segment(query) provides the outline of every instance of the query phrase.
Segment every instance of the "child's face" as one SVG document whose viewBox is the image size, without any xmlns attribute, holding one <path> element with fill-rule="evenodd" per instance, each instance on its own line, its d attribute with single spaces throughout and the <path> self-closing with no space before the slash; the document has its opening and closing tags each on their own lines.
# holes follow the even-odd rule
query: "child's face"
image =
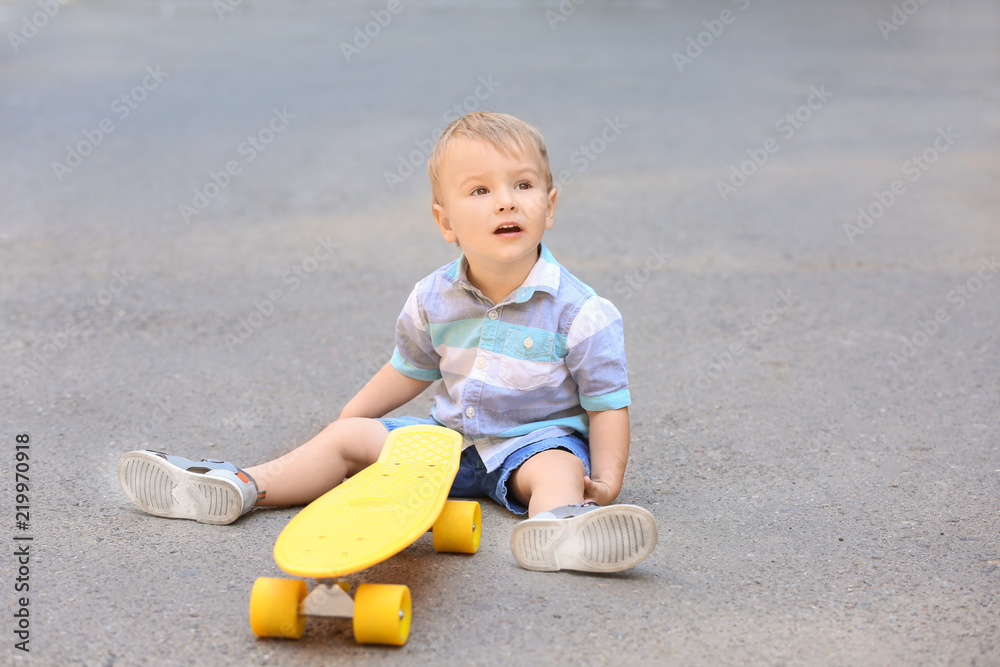
<svg viewBox="0 0 1000 667">
<path fill-rule="evenodd" d="M 445 240 L 451 243 L 458 241 L 472 268 L 507 271 L 526 266 L 525 275 L 537 259 L 537 247 L 546 229 L 552 228 L 557 190 L 547 191 L 540 157 L 533 151 L 511 157 L 501 152 L 485 141 L 461 139 L 451 144 L 446 150 L 439 178 L 439 202 L 433 205 L 434 215 Z"/>
</svg>

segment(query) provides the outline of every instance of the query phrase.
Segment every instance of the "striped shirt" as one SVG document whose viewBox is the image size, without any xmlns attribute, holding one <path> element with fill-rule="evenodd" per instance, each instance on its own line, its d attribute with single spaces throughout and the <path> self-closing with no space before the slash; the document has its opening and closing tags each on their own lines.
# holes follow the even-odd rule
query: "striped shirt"
<svg viewBox="0 0 1000 667">
<path fill-rule="evenodd" d="M 441 424 L 464 434 L 464 447 L 475 445 L 488 470 L 498 468 L 510 453 L 534 442 L 575 432 L 588 437 L 588 412 L 622 408 L 630 404 L 621 315 L 617 309 L 561 266 L 542 243 L 540 257 L 521 286 L 496 305 L 467 280 L 465 255 L 417 282 L 396 323 L 396 346 L 390 362 L 402 374 L 423 381 L 440 380 L 431 414 Z"/>
</svg>

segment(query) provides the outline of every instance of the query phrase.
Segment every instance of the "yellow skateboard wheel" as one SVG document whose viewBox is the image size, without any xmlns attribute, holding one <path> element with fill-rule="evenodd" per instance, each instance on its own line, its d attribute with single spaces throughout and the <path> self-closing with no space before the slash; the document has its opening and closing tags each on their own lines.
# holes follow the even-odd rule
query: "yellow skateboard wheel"
<svg viewBox="0 0 1000 667">
<path fill-rule="evenodd" d="M 353 626 L 356 641 L 365 644 L 381 644 L 401 646 L 406 643 L 410 629 L 412 608 L 410 591 L 406 585 L 360 584 L 355 595 Z"/>
<path fill-rule="evenodd" d="M 474 501 L 458 501 L 448 500 L 433 527 L 433 536 L 434 548 L 438 552 L 475 554 L 478 550 L 481 536 L 481 509 L 479 503 Z"/>
<path fill-rule="evenodd" d="M 250 601 L 250 616 L 251 628 L 257 637 L 276 637 L 296 639 L 301 637 L 305 629 L 306 617 L 299 614 L 299 604 L 307 596 L 307 587 L 305 581 L 296 579 L 262 577 L 257 579 L 252 589 Z"/>
</svg>

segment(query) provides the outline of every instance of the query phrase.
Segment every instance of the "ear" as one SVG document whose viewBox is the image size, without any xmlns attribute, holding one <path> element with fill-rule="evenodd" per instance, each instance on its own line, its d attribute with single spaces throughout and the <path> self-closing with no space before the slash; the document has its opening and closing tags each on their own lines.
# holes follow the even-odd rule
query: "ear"
<svg viewBox="0 0 1000 667">
<path fill-rule="evenodd" d="M 545 229 L 552 229 L 554 222 L 554 214 L 557 198 L 557 191 L 554 187 L 548 192 L 547 203 L 547 210 L 545 222 Z"/>
<path fill-rule="evenodd" d="M 457 236 L 451 226 L 450 220 L 444 208 L 444 206 L 438 203 L 434 203 L 432 207 L 432 211 L 436 222 L 444 238 L 447 243 L 457 243 Z"/>
</svg>

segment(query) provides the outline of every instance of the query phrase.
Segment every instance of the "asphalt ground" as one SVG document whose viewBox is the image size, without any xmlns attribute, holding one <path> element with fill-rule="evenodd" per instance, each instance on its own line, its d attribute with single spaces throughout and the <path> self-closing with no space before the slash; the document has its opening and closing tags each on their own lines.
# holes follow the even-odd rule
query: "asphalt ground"
<svg viewBox="0 0 1000 667">
<path fill-rule="evenodd" d="M 7 546 L 2 549 L 3 656 L 17 665 L 621 664 L 660 665 L 998 665 L 1000 444 L 1000 224 L 1000 7 L 974 1 L 560 3 L 73 2 L 0 3 L 0 397 L 0 485 Z M 133 509 L 117 485 L 114 466 L 123 452 L 142 447 L 251 465 L 284 452 L 321 430 L 391 352 L 393 323 L 414 281 L 456 256 L 434 230 L 423 160 L 447 118 L 476 107 L 517 114 L 544 130 L 560 192 L 556 223 L 545 239 L 557 258 L 619 307 L 625 318 L 632 393 L 632 454 L 621 501 L 642 504 L 659 520 L 660 545 L 639 568 L 612 576 L 532 573 L 516 567 L 507 544 L 516 518 L 486 501 L 482 551 L 473 557 L 434 555 L 428 538 L 353 580 L 409 584 L 415 613 L 410 642 L 400 649 L 357 646 L 346 621 L 311 621 L 302 641 L 256 640 L 247 623 L 248 594 L 256 576 L 279 575 L 270 546 L 295 509 L 256 511 L 227 528 L 153 518 Z M 398 412 L 424 415 L 426 395 Z"/>
</svg>

